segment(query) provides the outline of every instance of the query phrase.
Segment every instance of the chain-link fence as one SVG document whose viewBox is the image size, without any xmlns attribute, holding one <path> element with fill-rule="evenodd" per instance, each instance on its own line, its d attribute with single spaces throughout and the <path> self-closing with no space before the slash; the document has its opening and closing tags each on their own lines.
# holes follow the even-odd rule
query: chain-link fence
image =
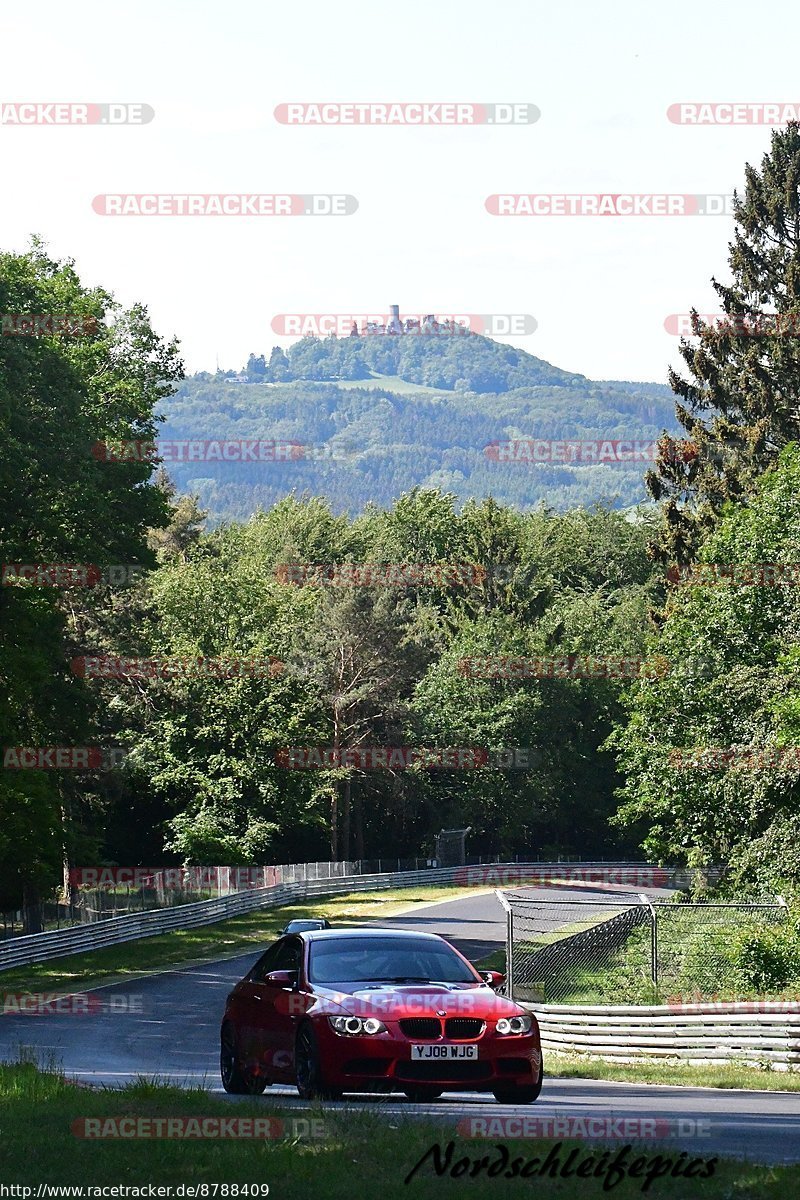
<svg viewBox="0 0 800 1200">
<path fill-rule="evenodd" d="M 60 888 L 30 905 L 0 912 L 0 940 L 44 930 L 56 930 L 103 919 L 216 898 L 251 888 L 354 874 L 369 874 L 420 870 L 462 863 L 477 865 L 514 862 L 537 863 L 539 859 L 519 854 L 512 859 L 497 854 L 488 856 L 464 855 L 463 837 L 466 831 L 460 830 L 454 858 L 440 861 L 435 852 L 427 857 L 401 857 L 386 855 L 372 859 L 349 862 L 317 862 L 268 866 L 133 868 L 112 867 L 95 869 L 107 873 L 108 881 L 97 887 L 87 883 L 88 871 L 76 872 L 83 877 L 78 886 L 70 889 L 68 898 Z M 580 861 L 578 856 L 559 856 L 558 862 Z M 136 882 L 125 882 L 134 876 Z"/>
<path fill-rule="evenodd" d="M 747 971 L 747 946 L 758 944 L 788 918 L 786 903 L 687 903 L 629 897 L 610 899 L 537 899 L 510 892 L 499 893 L 507 913 L 507 992 L 519 1000 L 549 1004 L 650 1004 L 706 998 L 737 999 L 759 990 L 752 973 Z"/>
<path fill-rule="evenodd" d="M 761 972 L 757 959 L 763 954 L 769 955 L 774 940 L 770 935 L 789 919 L 786 903 L 712 903 L 681 904 L 664 902 L 653 904 L 653 983 L 655 992 L 668 1000 L 690 1001 L 711 996 L 737 998 L 748 988 L 747 979 L 751 980 L 753 989 L 759 988 L 758 979 L 769 978 L 770 971 Z"/>
</svg>

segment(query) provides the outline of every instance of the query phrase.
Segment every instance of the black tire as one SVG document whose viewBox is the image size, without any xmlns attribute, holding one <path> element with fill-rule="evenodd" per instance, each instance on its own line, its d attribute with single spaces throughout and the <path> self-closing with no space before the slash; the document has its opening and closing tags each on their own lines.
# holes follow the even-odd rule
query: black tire
<svg viewBox="0 0 800 1200">
<path fill-rule="evenodd" d="M 443 1093 L 443 1089 L 421 1085 L 417 1087 L 411 1086 L 402 1088 L 404 1092 L 411 1103 L 425 1103 L 437 1100 Z"/>
<path fill-rule="evenodd" d="M 325 1085 L 322 1080 L 319 1050 L 317 1041 L 312 1024 L 307 1020 L 298 1031 L 295 1046 L 295 1065 L 296 1087 L 301 1098 L 309 1100 L 339 1100 L 343 1091 Z"/>
<path fill-rule="evenodd" d="M 496 1101 L 505 1104 L 528 1104 L 536 1101 L 541 1093 L 543 1081 L 543 1058 L 540 1053 L 540 1068 L 538 1080 L 535 1084 L 528 1086 L 516 1086 L 512 1085 L 496 1087 L 492 1089 Z"/>
<path fill-rule="evenodd" d="M 263 1076 L 255 1074 L 243 1067 L 238 1057 L 233 1027 L 229 1023 L 221 1030 L 220 1071 L 223 1087 L 227 1093 L 236 1094 L 259 1095 L 265 1090 L 268 1081 Z"/>
</svg>

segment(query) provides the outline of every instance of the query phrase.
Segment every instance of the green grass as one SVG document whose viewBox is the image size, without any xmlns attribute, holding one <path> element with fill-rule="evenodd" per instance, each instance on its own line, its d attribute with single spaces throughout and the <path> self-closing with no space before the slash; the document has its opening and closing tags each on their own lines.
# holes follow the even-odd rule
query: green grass
<svg viewBox="0 0 800 1200">
<path fill-rule="evenodd" d="M 658 928 L 659 988 L 655 991 L 651 978 L 650 927 L 641 925 L 632 929 L 623 945 L 606 954 L 597 954 L 602 961 L 589 961 L 550 981 L 544 995 L 548 1003 L 577 1005 L 664 1004 L 679 999 L 696 1003 L 701 996 L 716 1000 L 795 999 L 800 988 L 800 980 L 788 979 L 785 984 L 765 986 L 743 964 L 739 951 L 740 941 L 748 932 L 753 938 L 777 927 L 760 918 L 741 911 L 715 922 L 703 920 L 703 913 L 673 911 L 667 906 L 660 911 Z M 542 938 L 535 943 L 518 945 L 518 953 L 533 952 L 546 941 Z M 566 935 L 566 930 L 558 930 L 555 940 Z"/>
<path fill-rule="evenodd" d="M 418 1171 L 407 1186 L 403 1180 L 435 1143 L 445 1152 L 448 1141 L 454 1141 L 453 1162 L 466 1155 L 474 1161 L 486 1155 L 494 1162 L 498 1139 L 478 1140 L 462 1138 L 453 1126 L 384 1113 L 379 1102 L 367 1111 L 350 1112 L 335 1105 L 311 1112 L 285 1111 L 267 1097 L 231 1104 L 198 1090 L 185 1091 L 144 1083 L 113 1091 L 75 1087 L 54 1073 L 41 1073 L 31 1064 L 0 1065 L 0 1177 L 4 1185 L 91 1185 L 268 1184 L 274 1200 L 353 1200 L 354 1196 L 416 1197 L 452 1200 L 467 1193 L 473 1196 L 569 1198 L 588 1193 L 604 1195 L 600 1179 L 587 1184 L 545 1176 L 523 1179 L 487 1178 L 485 1168 L 477 1178 L 437 1176 L 429 1164 Z M 324 1123 L 324 1137 L 261 1140 L 83 1139 L 72 1133 L 72 1123 L 87 1118 L 124 1117 L 245 1117 L 308 1118 Z M 719 1160 L 713 1177 L 696 1182 L 666 1177 L 655 1180 L 645 1194 L 660 1200 L 781 1200 L 800 1191 L 800 1166 L 772 1168 Z M 510 1157 L 543 1158 L 554 1143 L 550 1140 L 507 1139 Z M 615 1197 L 626 1200 L 643 1195 L 642 1178 L 628 1179 L 612 1189 Z M 593 1153 L 588 1143 L 564 1142 L 560 1151 L 561 1162 L 574 1148 L 576 1164 Z M 659 1149 L 644 1146 L 629 1153 L 629 1162 L 638 1152 L 652 1159 Z M 677 1149 L 661 1148 L 662 1157 L 678 1158 Z M 698 1149 L 698 1159 L 712 1156 Z"/>
<path fill-rule="evenodd" d="M 212 961 L 250 951 L 255 955 L 268 943 L 275 940 L 278 931 L 291 919 L 312 916 L 326 917 L 335 924 L 375 919 L 396 915 L 420 903 L 454 899 L 487 889 L 421 886 L 366 893 L 357 892 L 260 910 L 196 929 L 178 931 L 0 972 L 0 992 L 79 990 L 104 982 L 128 980 L 172 967 Z"/>
<path fill-rule="evenodd" d="M 727 1089 L 800 1092 L 800 1071 L 778 1071 L 749 1066 L 734 1062 L 711 1066 L 690 1066 L 677 1061 L 629 1064 L 617 1064 L 593 1059 L 583 1055 L 557 1054 L 545 1051 L 546 1075 L 551 1078 L 583 1078 L 639 1084 L 657 1084 L 690 1087 L 708 1087 Z"/>
</svg>

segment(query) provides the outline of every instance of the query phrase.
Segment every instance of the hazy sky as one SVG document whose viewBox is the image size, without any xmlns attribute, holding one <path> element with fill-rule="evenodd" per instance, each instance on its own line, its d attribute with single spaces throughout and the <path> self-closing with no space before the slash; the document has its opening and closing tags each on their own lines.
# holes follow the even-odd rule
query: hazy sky
<svg viewBox="0 0 800 1200">
<path fill-rule="evenodd" d="M 769 126 L 687 127 L 670 123 L 665 110 L 676 101 L 800 101 L 797 55 L 800 10 L 765 11 L 744 0 L 674 5 L 628 2 L 509 0 L 492 5 L 461 0 L 403 0 L 402 4 L 260 3 L 248 0 L 143 0 L 135 5 L 41 0 L 34 5 L 4 5 L 0 15 L 1 101 L 142 102 L 155 108 L 155 120 L 141 127 L 0 127 L 0 245 L 19 250 L 33 231 L 44 236 L 56 256 L 73 256 L 86 283 L 103 283 L 124 302 L 145 301 L 161 334 L 180 337 L 189 370 L 236 367 L 279 342 L 270 325 L 276 313 L 384 312 L 395 301 L 404 312 L 529 313 L 539 328 L 514 343 L 564 368 L 599 378 L 663 380 L 678 343 L 663 327 L 669 313 L 717 310 L 708 278 L 725 276 L 729 217 L 493 217 L 484 208 L 486 196 L 500 192 L 728 193 L 742 183 L 744 162 L 757 162 L 769 144 Z M 538 123 L 508 127 L 303 127 L 279 125 L 272 112 L 283 101 L 526 101 L 542 110 Z M 357 196 L 360 209 L 348 217 L 99 217 L 91 207 L 95 194 L 120 193 L 345 193 Z"/>
</svg>

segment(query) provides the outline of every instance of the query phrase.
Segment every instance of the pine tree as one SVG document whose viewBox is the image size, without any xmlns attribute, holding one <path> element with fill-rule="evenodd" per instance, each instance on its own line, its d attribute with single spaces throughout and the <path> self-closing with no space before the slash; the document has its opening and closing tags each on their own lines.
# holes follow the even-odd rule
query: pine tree
<svg viewBox="0 0 800 1200">
<path fill-rule="evenodd" d="M 773 464 L 782 446 L 800 436 L 798 394 L 800 379 L 800 125 L 793 121 L 783 130 L 773 130 L 770 152 L 763 157 L 760 170 L 746 164 L 744 196 L 733 193 L 734 238 L 728 249 L 732 282 L 729 286 L 712 279 L 725 317 L 719 324 L 705 322 L 692 309 L 692 329 L 700 343 L 683 339 L 679 350 L 689 372 L 688 379 L 671 370 L 669 382 L 677 396 L 676 415 L 687 436 L 684 440 L 664 436 L 654 468 L 646 474 L 649 491 L 662 504 L 663 524 L 652 551 L 658 560 L 676 562 L 690 562 L 701 539 L 715 526 L 726 501 L 745 502 L 752 493 L 755 479 Z"/>
</svg>

